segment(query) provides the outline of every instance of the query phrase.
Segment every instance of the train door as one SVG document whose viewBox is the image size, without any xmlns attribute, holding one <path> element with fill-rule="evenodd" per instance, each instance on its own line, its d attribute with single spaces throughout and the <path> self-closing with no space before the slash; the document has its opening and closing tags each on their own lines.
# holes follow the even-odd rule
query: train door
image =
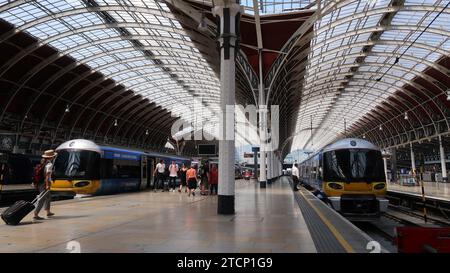
<svg viewBox="0 0 450 273">
<path fill-rule="evenodd" d="M 143 155 L 141 157 L 141 175 L 140 190 L 144 190 L 147 186 L 148 170 L 147 160 L 147 156 Z"/>
</svg>

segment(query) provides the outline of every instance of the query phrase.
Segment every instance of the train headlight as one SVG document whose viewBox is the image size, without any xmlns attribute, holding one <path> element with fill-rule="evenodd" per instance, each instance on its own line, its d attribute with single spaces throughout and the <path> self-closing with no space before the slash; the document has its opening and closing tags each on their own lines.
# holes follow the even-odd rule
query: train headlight
<svg viewBox="0 0 450 273">
<path fill-rule="evenodd" d="M 343 189 L 343 186 L 337 183 L 331 182 L 332 183 L 328 183 L 328 187 L 329 187 L 335 190 L 339 190 Z"/>
<path fill-rule="evenodd" d="M 385 188 L 386 186 L 386 184 L 384 183 L 378 183 L 380 184 L 376 184 L 374 187 L 375 190 L 381 190 Z"/>
<path fill-rule="evenodd" d="M 74 186 L 77 187 L 84 187 L 89 185 L 90 183 L 90 181 L 78 181 L 80 182 L 76 182 Z"/>
</svg>

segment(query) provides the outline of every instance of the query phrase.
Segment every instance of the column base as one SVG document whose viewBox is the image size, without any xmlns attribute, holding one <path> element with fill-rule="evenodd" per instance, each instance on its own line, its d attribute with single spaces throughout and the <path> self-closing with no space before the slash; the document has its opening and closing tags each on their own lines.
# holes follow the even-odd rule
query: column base
<svg viewBox="0 0 450 273">
<path fill-rule="evenodd" d="M 236 213 L 235 212 L 235 196 L 233 195 L 218 195 L 218 206 L 217 213 L 220 214 L 228 215 Z"/>
<path fill-rule="evenodd" d="M 259 184 L 260 184 L 260 188 L 266 188 L 266 183 L 267 185 L 266 181 L 260 181 Z"/>
</svg>

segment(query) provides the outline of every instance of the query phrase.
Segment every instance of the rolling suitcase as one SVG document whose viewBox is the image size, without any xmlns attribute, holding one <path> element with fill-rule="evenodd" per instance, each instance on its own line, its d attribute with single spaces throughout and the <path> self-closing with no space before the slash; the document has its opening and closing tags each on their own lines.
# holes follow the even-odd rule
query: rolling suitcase
<svg viewBox="0 0 450 273">
<path fill-rule="evenodd" d="M 35 209 L 37 202 L 50 192 L 47 190 L 38 195 L 32 202 L 21 200 L 16 202 L 10 207 L 4 211 L 1 215 L 2 220 L 7 224 L 10 225 L 18 225 L 22 219 Z"/>
</svg>

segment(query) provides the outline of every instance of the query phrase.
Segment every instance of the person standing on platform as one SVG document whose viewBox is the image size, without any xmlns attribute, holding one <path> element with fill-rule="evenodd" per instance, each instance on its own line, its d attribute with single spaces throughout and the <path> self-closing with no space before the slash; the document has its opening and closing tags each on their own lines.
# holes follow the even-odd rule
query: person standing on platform
<svg viewBox="0 0 450 273">
<path fill-rule="evenodd" d="M 189 191 L 188 190 L 187 184 L 187 180 L 186 173 L 188 169 L 187 168 L 183 162 L 181 169 L 180 170 L 180 186 L 178 190 L 181 193 L 183 187 L 186 187 L 185 192 Z"/>
<path fill-rule="evenodd" d="M 156 190 L 161 180 L 164 185 L 164 177 L 165 169 L 165 165 L 163 160 L 160 160 L 160 161 L 156 166 L 153 174 L 155 178 L 155 181 L 153 185 L 153 189 L 156 193 Z"/>
<path fill-rule="evenodd" d="M 46 150 L 42 156 L 44 161 L 41 167 L 42 175 L 37 184 L 37 187 L 40 195 L 46 191 L 50 191 L 39 199 L 34 212 L 34 220 L 41 220 L 45 219 L 41 217 L 40 218 L 39 213 L 43 206 L 47 213 L 47 217 L 51 217 L 55 214 L 50 211 L 51 203 L 51 195 L 50 190 L 52 181 L 53 164 L 52 161 L 57 154 L 54 150 Z"/>
<path fill-rule="evenodd" d="M 174 162 L 176 161 L 172 161 L 171 165 L 169 167 L 169 191 L 175 192 L 176 184 L 176 180 L 178 176 L 178 169 L 179 171 L 178 165 Z"/>
<path fill-rule="evenodd" d="M 205 161 L 201 168 L 200 172 L 201 184 L 201 195 L 206 195 L 208 191 L 209 170 L 209 162 L 207 161 Z"/>
<path fill-rule="evenodd" d="M 217 195 L 218 191 L 218 171 L 217 166 L 216 164 L 212 164 L 211 171 L 210 169 L 209 176 L 210 194 L 213 195 Z"/>
<path fill-rule="evenodd" d="M 188 169 L 186 174 L 188 183 L 189 192 L 188 196 L 192 195 L 195 196 L 195 190 L 197 186 L 198 180 L 197 174 L 196 165 L 191 165 L 190 169 L 189 170 Z"/>
<path fill-rule="evenodd" d="M 298 188 L 297 188 L 299 181 L 299 172 L 298 165 L 299 164 L 295 163 L 292 168 L 292 172 L 293 186 L 293 191 L 298 191 Z"/>
</svg>

